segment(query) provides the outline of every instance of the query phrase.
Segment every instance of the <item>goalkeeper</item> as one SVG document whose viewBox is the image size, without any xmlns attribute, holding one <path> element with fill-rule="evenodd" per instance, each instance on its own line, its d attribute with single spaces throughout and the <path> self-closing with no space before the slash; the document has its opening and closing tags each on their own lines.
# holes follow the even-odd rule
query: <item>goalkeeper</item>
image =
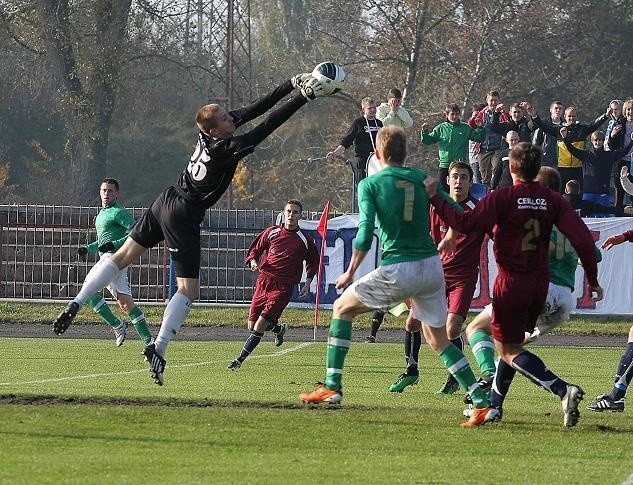
<svg viewBox="0 0 633 485">
<path fill-rule="evenodd" d="M 53 330 L 58 336 L 64 333 L 81 307 L 95 291 L 99 291 L 115 278 L 119 271 L 125 268 L 149 249 L 164 241 L 174 263 L 178 289 L 165 308 L 161 327 L 154 343 L 145 347 L 143 354 L 150 367 L 150 374 L 156 384 L 163 385 L 166 353 L 169 342 L 178 333 L 199 293 L 199 277 L 201 257 L 200 224 L 204 219 L 206 211 L 218 201 L 230 185 L 240 160 L 252 153 L 257 146 L 310 100 L 334 93 L 309 74 L 300 74 L 276 87 L 271 93 L 243 108 L 230 111 L 216 104 L 207 104 L 199 109 L 196 116 L 197 133 L 197 145 L 175 184 L 163 190 L 140 219 L 123 245 L 111 258 L 102 261 L 91 270 L 76 297 L 54 321 Z M 269 116 L 253 129 L 239 135 L 235 133 L 240 126 L 269 111 Z M 295 90 L 300 91 L 274 110 L 275 105 Z"/>
<path fill-rule="evenodd" d="M 102 182 L 100 188 L 100 194 L 102 209 L 95 219 L 95 226 L 97 233 L 97 239 L 84 247 L 80 247 L 77 252 L 80 258 L 84 258 L 87 254 L 98 252 L 101 260 L 110 258 L 114 252 L 122 246 L 136 222 L 130 213 L 118 203 L 119 183 L 115 178 L 105 178 Z M 106 287 L 117 301 L 121 309 L 126 312 L 144 344 L 148 345 L 152 340 L 152 335 L 145 319 L 145 315 L 135 304 L 132 297 L 126 267 L 117 273 L 117 277 Z M 105 322 L 113 328 L 117 346 L 121 346 L 125 341 L 128 322 L 118 319 L 112 312 L 101 293 L 96 292 L 86 302 Z"/>
</svg>

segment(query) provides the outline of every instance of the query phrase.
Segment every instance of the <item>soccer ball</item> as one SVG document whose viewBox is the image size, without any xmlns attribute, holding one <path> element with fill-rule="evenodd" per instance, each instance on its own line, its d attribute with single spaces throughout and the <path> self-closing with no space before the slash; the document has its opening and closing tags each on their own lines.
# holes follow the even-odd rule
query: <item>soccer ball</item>
<svg viewBox="0 0 633 485">
<path fill-rule="evenodd" d="M 317 65 L 312 72 L 312 76 L 322 84 L 324 88 L 324 94 L 329 95 L 341 90 L 345 80 L 346 75 L 342 67 L 338 64 L 329 60 L 328 62 L 324 62 Z"/>
</svg>

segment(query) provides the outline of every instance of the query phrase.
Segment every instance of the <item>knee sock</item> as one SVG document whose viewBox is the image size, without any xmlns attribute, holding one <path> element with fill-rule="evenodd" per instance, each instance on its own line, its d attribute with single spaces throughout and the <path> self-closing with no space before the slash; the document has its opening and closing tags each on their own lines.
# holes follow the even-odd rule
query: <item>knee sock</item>
<svg viewBox="0 0 633 485">
<path fill-rule="evenodd" d="M 332 319 L 330 324 L 326 358 L 326 366 L 327 368 L 325 384 L 328 389 L 336 391 L 341 391 L 342 387 L 342 378 L 344 363 L 351 342 L 352 330 L 352 321 L 337 319 Z"/>
<path fill-rule="evenodd" d="M 476 361 L 480 369 L 481 375 L 490 376 L 495 375 L 495 369 L 494 356 L 495 348 L 491 338 L 484 330 L 477 330 L 471 336 L 469 341 Z"/>
<path fill-rule="evenodd" d="M 515 369 L 500 359 L 496 369 L 491 394 L 491 405 L 498 408 L 502 407 L 506 396 L 509 390 L 509 388 L 516 373 Z"/>
<path fill-rule="evenodd" d="M 138 306 L 134 306 L 134 308 L 128 314 L 131 322 L 134 326 L 141 339 L 145 345 L 148 345 L 152 339 L 152 334 L 146 321 L 145 316 Z"/>
<path fill-rule="evenodd" d="M 271 331 L 276 334 L 277 333 L 281 330 L 281 325 L 277 324 L 279 323 L 274 323 L 268 322 L 267 324 L 266 331 Z"/>
<path fill-rule="evenodd" d="M 116 328 L 120 326 L 122 322 L 119 318 L 115 316 L 108 305 L 105 300 L 100 293 L 96 293 L 86 301 L 86 305 L 90 306 L 110 327 Z"/>
<path fill-rule="evenodd" d="M 418 363 L 419 361 L 419 352 L 421 345 L 421 331 L 413 332 L 405 332 L 405 348 L 406 370 L 406 375 L 419 375 Z"/>
<path fill-rule="evenodd" d="M 490 403 L 486 395 L 481 389 L 478 384 L 467 359 L 462 352 L 451 343 L 445 349 L 441 351 L 439 355 L 445 366 L 457 381 L 462 389 L 470 393 L 473 403 L 476 408 L 480 408 L 489 407 Z"/>
<path fill-rule="evenodd" d="M 633 377 L 633 342 L 629 342 L 623 355 L 620 360 L 616 375 L 614 381 L 614 387 L 610 394 L 611 399 L 618 400 L 624 398 L 628 387 Z"/>
<path fill-rule="evenodd" d="M 264 334 L 253 330 L 243 346 L 240 356 L 236 359 L 240 362 L 243 362 L 254 350 L 260 342 Z"/>
<path fill-rule="evenodd" d="M 464 341 L 462 337 L 462 336 L 461 332 L 459 336 L 455 338 L 450 340 L 451 343 L 461 351 L 463 352 L 464 346 Z"/>
<path fill-rule="evenodd" d="M 166 350 L 170 340 L 180 329 L 188 314 L 191 308 L 192 303 L 190 299 L 181 293 L 177 292 L 170 300 L 165 309 L 160 329 L 155 341 L 156 350 L 164 358 L 166 354 Z"/>
<path fill-rule="evenodd" d="M 99 292 L 115 279 L 120 270 L 116 264 L 108 258 L 100 260 L 89 272 L 85 279 L 79 292 L 73 301 L 83 306 L 89 298 L 96 293 Z"/>
<path fill-rule="evenodd" d="M 370 335 L 374 337 L 375 338 L 379 330 L 384 318 L 385 314 L 383 311 L 378 310 L 373 312 L 372 317 L 371 324 L 371 328 Z"/>
<path fill-rule="evenodd" d="M 512 362 L 512 367 L 527 378 L 537 385 L 542 387 L 557 395 L 562 399 L 565 395 L 567 391 L 567 383 L 561 379 L 546 367 L 543 361 L 537 356 L 526 350 L 514 358 Z"/>
</svg>

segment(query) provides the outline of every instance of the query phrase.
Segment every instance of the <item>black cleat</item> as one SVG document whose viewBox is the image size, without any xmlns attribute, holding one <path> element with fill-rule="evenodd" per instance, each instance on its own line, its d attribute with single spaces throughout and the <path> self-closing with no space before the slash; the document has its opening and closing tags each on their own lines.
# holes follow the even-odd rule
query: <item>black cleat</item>
<svg viewBox="0 0 633 485">
<path fill-rule="evenodd" d="M 57 335 L 62 335 L 66 331 L 78 312 L 80 308 L 79 304 L 73 301 L 74 302 L 69 303 L 65 309 L 58 316 L 53 323 L 53 332 Z"/>
<path fill-rule="evenodd" d="M 596 400 L 587 404 L 587 409 L 596 412 L 610 411 L 613 412 L 623 412 L 625 407 L 624 398 L 616 400 L 612 399 L 608 394 L 604 394 L 597 396 Z"/>
<path fill-rule="evenodd" d="M 155 344 L 152 343 L 144 348 L 142 354 L 150 366 L 149 372 L 155 383 L 161 386 L 164 384 L 164 377 L 163 375 L 166 364 L 165 359 L 158 354 L 155 347 Z"/>
</svg>

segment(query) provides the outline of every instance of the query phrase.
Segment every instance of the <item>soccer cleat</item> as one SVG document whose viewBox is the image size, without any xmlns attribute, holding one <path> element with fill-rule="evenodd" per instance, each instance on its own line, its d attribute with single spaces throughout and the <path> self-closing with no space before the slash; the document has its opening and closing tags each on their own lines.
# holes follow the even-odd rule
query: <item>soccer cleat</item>
<svg viewBox="0 0 633 485">
<path fill-rule="evenodd" d="M 494 375 L 486 375 L 479 378 L 477 382 L 482 391 L 489 395 L 494 381 Z M 469 393 L 464 396 L 463 400 L 464 404 L 472 405 L 472 400 Z"/>
<path fill-rule="evenodd" d="M 65 309 L 58 316 L 53 323 L 53 330 L 56 335 L 62 335 L 66 331 L 78 312 L 80 308 L 79 304 L 73 301 L 69 303 Z"/>
<path fill-rule="evenodd" d="M 324 386 L 318 386 L 314 391 L 302 393 L 300 395 L 300 400 L 306 403 L 319 403 L 340 404 L 342 400 L 342 393 L 338 391 L 329 390 Z"/>
<path fill-rule="evenodd" d="M 118 347 L 122 346 L 125 340 L 126 336 L 126 332 L 128 324 L 127 322 L 122 321 L 120 325 L 118 327 L 114 328 L 113 329 L 115 335 L 116 341 L 116 346 Z"/>
<path fill-rule="evenodd" d="M 288 329 L 288 324 L 283 324 L 280 326 L 281 328 L 275 335 L 275 339 L 274 341 L 276 346 L 278 347 L 282 345 L 284 341 L 284 336 L 286 332 Z"/>
<path fill-rule="evenodd" d="M 471 404 L 468 404 L 466 408 L 463 410 L 463 414 L 465 418 L 466 417 L 470 418 L 473 414 L 476 408 Z M 503 419 L 502 418 L 503 411 L 501 407 L 492 407 L 498 411 L 498 415 L 491 420 L 490 422 L 499 422 Z"/>
<path fill-rule="evenodd" d="M 399 376 L 396 382 L 391 385 L 389 389 L 390 392 L 402 393 L 406 387 L 418 384 L 419 380 L 419 375 L 409 375 L 404 373 Z"/>
<path fill-rule="evenodd" d="M 449 374 L 444 384 L 440 389 L 434 393 L 438 395 L 444 394 L 442 395 L 449 395 L 453 394 L 459 390 L 459 384 L 452 374 Z"/>
<path fill-rule="evenodd" d="M 567 384 L 567 391 L 565 395 L 561 400 L 561 404 L 564 414 L 564 426 L 569 427 L 573 427 L 578 423 L 580 416 L 578 408 L 580 402 L 584 396 L 584 391 L 578 386 L 571 384 Z"/>
<path fill-rule="evenodd" d="M 616 400 L 612 398 L 607 394 L 602 394 L 597 396 L 595 401 L 593 401 L 587 404 L 587 409 L 596 412 L 610 411 L 613 412 L 623 412 L 625 407 L 624 398 Z"/>
<path fill-rule="evenodd" d="M 149 371 L 155 383 L 161 386 L 164 384 L 164 377 L 163 375 L 166 364 L 165 359 L 159 355 L 155 348 L 155 344 L 150 344 L 143 349 L 142 355 L 144 355 L 146 361 L 149 363 L 150 367 Z"/>
<path fill-rule="evenodd" d="M 232 370 L 236 370 L 240 368 L 242 364 L 239 360 L 235 359 L 227 366 L 227 369 Z"/>
<path fill-rule="evenodd" d="M 370 335 L 366 337 L 365 342 L 366 343 L 374 343 L 376 342 L 376 338 L 374 336 Z"/>
<path fill-rule="evenodd" d="M 469 420 L 460 424 L 461 427 L 466 428 L 476 427 L 484 425 L 487 423 L 497 421 L 501 419 L 500 414 L 501 414 L 499 409 L 494 407 L 488 407 L 484 408 L 473 408 Z"/>
</svg>

